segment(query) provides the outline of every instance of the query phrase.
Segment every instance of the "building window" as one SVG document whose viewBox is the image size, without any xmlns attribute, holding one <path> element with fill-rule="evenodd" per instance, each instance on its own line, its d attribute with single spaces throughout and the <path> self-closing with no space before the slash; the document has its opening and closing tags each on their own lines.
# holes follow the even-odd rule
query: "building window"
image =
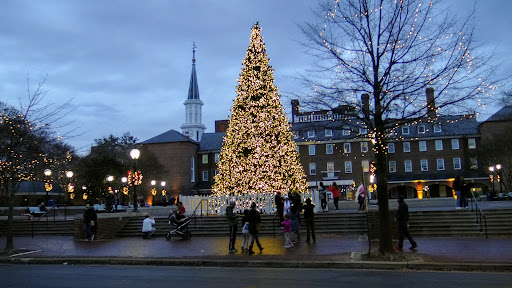
<svg viewBox="0 0 512 288">
<path fill-rule="evenodd" d="M 359 128 L 359 132 L 361 135 L 365 135 L 368 134 L 368 130 L 365 128 Z"/>
<path fill-rule="evenodd" d="M 202 162 L 203 164 L 207 164 L 208 162 L 208 154 L 203 154 L 202 157 Z"/>
<path fill-rule="evenodd" d="M 328 162 L 327 165 L 327 177 L 332 178 L 334 178 L 334 163 L 332 162 Z"/>
<path fill-rule="evenodd" d="M 326 144 L 326 154 L 333 154 L 333 144 Z"/>
<path fill-rule="evenodd" d="M 315 136 L 315 130 L 308 130 L 308 138 L 314 138 Z"/>
<path fill-rule="evenodd" d="M 364 153 L 368 152 L 368 142 L 362 142 L 360 143 L 361 147 L 361 152 Z"/>
<path fill-rule="evenodd" d="M 388 153 L 395 153 L 395 144 L 393 143 L 388 143 Z"/>
<path fill-rule="evenodd" d="M 208 171 L 203 171 L 202 174 L 202 181 L 207 182 L 209 180 L 208 177 Z"/>
<path fill-rule="evenodd" d="M 442 132 L 442 129 L 440 124 L 434 124 L 433 129 L 435 133 L 439 133 Z"/>
<path fill-rule="evenodd" d="M 459 139 L 451 139 L 451 142 L 452 150 L 458 150 L 459 148 Z"/>
<path fill-rule="evenodd" d="M 191 159 L 191 182 L 195 182 L 195 160 L 193 156 Z"/>
<path fill-rule="evenodd" d="M 325 136 L 327 137 L 331 137 L 333 136 L 332 129 L 325 129 Z"/>
<path fill-rule="evenodd" d="M 402 135 L 408 135 L 409 133 L 409 126 L 403 126 L 402 129 Z"/>
<path fill-rule="evenodd" d="M 363 160 L 362 162 L 361 160 L 361 164 L 362 166 L 363 172 L 369 172 L 370 169 L 369 164 L 369 160 Z"/>
<path fill-rule="evenodd" d="M 351 144 L 349 143 L 344 143 L 344 153 L 348 153 L 347 154 L 351 153 Z"/>
<path fill-rule="evenodd" d="M 301 154 L 300 153 L 300 150 L 298 145 L 296 145 L 296 149 L 297 153 Z"/>
<path fill-rule="evenodd" d="M 316 175 L 316 163 L 310 163 L 309 166 L 309 174 L 312 175 Z"/>
<path fill-rule="evenodd" d="M 218 176 L 216 175 L 220 172 L 217 170 L 214 171 L 214 176 Z"/>
<path fill-rule="evenodd" d="M 352 162 L 350 161 L 345 161 L 345 173 L 348 174 L 352 173 Z"/>
<path fill-rule="evenodd" d="M 420 124 L 418 127 L 418 133 L 420 134 L 424 134 L 426 131 L 425 125 L 424 124 Z"/>
<path fill-rule="evenodd" d="M 476 142 L 475 138 L 469 138 L 468 141 L 468 148 L 471 149 L 476 149 Z"/>
<path fill-rule="evenodd" d="M 405 172 L 412 172 L 412 161 L 410 160 L 405 160 L 404 162 Z"/>
<path fill-rule="evenodd" d="M 349 136 L 350 134 L 350 128 L 348 127 L 343 127 L 342 130 L 342 135 L 345 136 Z"/>
<path fill-rule="evenodd" d="M 389 161 L 389 172 L 392 173 L 396 172 L 396 161 Z"/>
<path fill-rule="evenodd" d="M 470 169 L 478 169 L 478 162 L 476 157 L 471 157 L 470 160 Z"/>
<path fill-rule="evenodd" d="M 428 171 L 428 160 L 424 159 L 420 160 L 421 171 Z"/>
<path fill-rule="evenodd" d="M 445 170 L 444 159 L 437 159 L 437 170 Z"/>
<path fill-rule="evenodd" d="M 220 153 L 215 153 L 214 155 L 215 163 L 218 163 L 220 158 Z"/>
<path fill-rule="evenodd" d="M 409 152 L 411 151 L 411 147 L 410 142 L 403 142 L 403 152 Z"/>
<path fill-rule="evenodd" d="M 315 155 L 316 149 L 315 145 L 311 145 L 307 146 L 309 147 L 309 155 Z"/>
<path fill-rule="evenodd" d="M 435 148 L 438 152 L 439 151 L 443 150 L 443 145 L 442 140 L 435 140 Z"/>
<path fill-rule="evenodd" d="M 454 170 L 460 170 L 461 168 L 461 159 L 459 158 L 453 158 L 453 164 Z"/>
<path fill-rule="evenodd" d="M 419 141 L 419 151 L 423 151 L 421 152 L 427 151 L 427 142 L 425 141 Z"/>
</svg>

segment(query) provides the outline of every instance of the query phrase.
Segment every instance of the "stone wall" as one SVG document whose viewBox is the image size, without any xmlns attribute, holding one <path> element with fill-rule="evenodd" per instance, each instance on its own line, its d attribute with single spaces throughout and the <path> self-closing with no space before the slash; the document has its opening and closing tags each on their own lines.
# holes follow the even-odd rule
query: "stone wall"
<svg viewBox="0 0 512 288">
<path fill-rule="evenodd" d="M 129 217 L 118 216 L 111 214 L 99 214 L 97 221 L 97 231 L 95 235 L 95 240 L 101 240 L 112 239 L 117 238 L 116 235 L 123 227 L 128 221 Z M 83 227 L 83 220 L 81 215 L 76 215 L 74 222 L 74 239 L 85 239 L 85 233 Z M 112 216 L 110 217 L 99 217 L 101 216 Z"/>
</svg>

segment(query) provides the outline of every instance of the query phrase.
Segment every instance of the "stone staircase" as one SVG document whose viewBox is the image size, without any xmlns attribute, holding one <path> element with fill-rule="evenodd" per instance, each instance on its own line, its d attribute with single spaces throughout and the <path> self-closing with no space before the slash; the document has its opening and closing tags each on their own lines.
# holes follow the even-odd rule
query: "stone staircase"
<svg viewBox="0 0 512 288">
<path fill-rule="evenodd" d="M 475 212 L 470 210 L 438 210 L 434 211 L 410 211 L 410 232 L 415 237 L 483 237 L 485 230 L 480 231 L 480 224 L 476 223 Z M 317 234 L 348 235 L 362 235 L 367 234 L 366 214 L 362 212 L 350 211 L 345 211 L 340 213 L 319 213 L 315 215 L 315 226 Z M 15 219 L 13 223 L 14 236 L 31 236 L 33 223 L 34 227 L 34 235 L 55 235 L 72 236 L 74 227 L 73 220 L 40 221 L 32 223 L 30 220 Z M 204 216 L 192 220 L 189 227 L 193 237 L 225 237 L 228 233 L 227 223 L 224 216 Z M 484 212 L 486 216 L 488 233 L 489 237 L 512 236 L 512 209 L 486 209 Z M 130 216 L 128 221 L 116 235 L 120 237 L 141 236 L 140 232 L 143 216 Z M 281 235 L 282 231 L 278 226 L 278 220 L 272 215 L 262 215 L 262 230 L 259 235 L 266 236 Z M 156 236 L 164 236 L 171 228 L 165 216 L 156 216 Z M 6 235 L 7 221 L 3 219 L 0 223 L 0 235 Z M 305 233 L 304 225 L 301 232 Z M 239 224 L 239 234 L 242 229 Z"/>
</svg>

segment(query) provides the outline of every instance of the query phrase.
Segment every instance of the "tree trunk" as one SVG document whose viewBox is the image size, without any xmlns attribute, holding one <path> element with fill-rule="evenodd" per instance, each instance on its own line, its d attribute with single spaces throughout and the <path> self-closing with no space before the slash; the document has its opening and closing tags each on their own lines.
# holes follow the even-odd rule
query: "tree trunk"
<svg viewBox="0 0 512 288">
<path fill-rule="evenodd" d="M 13 229 L 14 207 L 14 192 L 13 187 L 10 187 L 9 182 L 8 180 L 6 183 L 8 199 L 8 216 L 7 227 L 6 240 L 5 253 L 10 253 L 14 250 L 13 235 Z"/>
</svg>

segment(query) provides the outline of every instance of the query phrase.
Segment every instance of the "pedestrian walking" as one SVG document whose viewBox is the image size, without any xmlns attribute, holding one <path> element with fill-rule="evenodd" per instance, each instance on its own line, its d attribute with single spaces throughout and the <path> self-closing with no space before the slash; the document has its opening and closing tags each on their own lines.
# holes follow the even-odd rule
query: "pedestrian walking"
<svg viewBox="0 0 512 288">
<path fill-rule="evenodd" d="M 238 215 L 234 212 L 234 208 L 236 204 L 236 202 L 231 200 L 229 204 L 226 208 L 226 215 L 229 227 L 230 234 L 229 243 L 229 253 L 234 253 L 238 251 L 235 247 L 237 229 L 238 219 L 239 215 Z"/>
<path fill-rule="evenodd" d="M 466 187 L 464 186 L 466 186 L 463 175 L 458 175 L 455 179 L 453 183 L 452 188 L 455 192 L 456 196 L 456 209 L 463 209 L 464 205 L 463 201 L 463 195 L 465 191 Z"/>
<path fill-rule="evenodd" d="M 248 215 L 249 221 L 249 232 L 251 235 L 251 242 L 249 246 L 249 254 L 254 254 L 253 247 L 255 240 L 260 252 L 260 254 L 263 250 L 263 248 L 260 243 L 258 237 L 258 233 L 261 228 L 261 218 L 259 212 L 256 208 L 256 203 L 252 201 L 251 208 Z"/>
<path fill-rule="evenodd" d="M 277 192 L 275 196 L 275 204 L 277 213 L 280 220 L 280 223 L 284 221 L 284 201 L 281 195 L 281 192 Z"/>
<path fill-rule="evenodd" d="M 322 181 L 321 183 L 320 181 L 318 189 L 319 193 L 319 196 L 321 204 L 322 211 L 325 212 L 325 210 L 327 206 L 326 189 Z"/>
<path fill-rule="evenodd" d="M 295 234 L 295 241 L 292 240 L 293 242 L 300 243 L 300 231 L 299 233 L 300 227 L 299 212 L 297 206 L 293 205 L 291 209 L 290 217 L 291 225 L 291 229 L 292 235 Z"/>
<path fill-rule="evenodd" d="M 243 241 L 242 246 L 241 248 L 242 252 L 248 252 L 249 236 L 249 220 L 248 218 L 249 210 L 247 209 L 244 210 L 244 215 L 242 218 L 242 227 Z"/>
<path fill-rule="evenodd" d="M 327 189 L 332 192 L 333 196 L 333 199 L 336 210 L 338 210 L 338 204 L 340 196 L 338 186 L 336 182 L 333 182 L 331 186 Z"/>
<path fill-rule="evenodd" d="M 417 247 L 417 243 L 413 239 L 410 234 L 408 230 L 408 222 L 409 218 L 408 205 L 406 204 L 402 195 L 398 195 L 397 200 L 399 204 L 399 207 L 396 215 L 396 219 L 398 223 L 399 239 L 398 245 L 394 249 L 401 251 L 403 247 L 403 242 L 406 236 L 411 245 L 410 249 L 412 250 Z"/>
<path fill-rule="evenodd" d="M 306 204 L 304 207 L 304 219 L 306 227 L 307 235 L 306 243 L 310 243 L 310 234 L 314 243 L 316 243 L 315 229 L 314 220 L 314 209 L 315 205 L 312 202 L 310 198 L 306 199 Z"/>
<path fill-rule="evenodd" d="M 155 221 L 153 217 L 150 217 L 150 215 L 145 215 L 145 219 L 143 220 L 142 229 L 143 234 L 144 232 L 143 239 L 151 239 L 152 236 L 156 230 L 157 229 L 152 226 L 155 225 Z"/>
<path fill-rule="evenodd" d="M 284 248 L 290 248 L 294 246 L 294 245 L 291 239 L 291 227 L 290 214 L 289 216 L 288 214 L 283 217 L 285 218 L 284 220 L 281 224 L 283 228 L 284 234 L 285 243 Z"/>
<path fill-rule="evenodd" d="M 97 216 L 95 211 L 93 207 L 90 206 L 90 204 L 86 204 L 86 209 L 83 215 L 84 231 L 86 235 L 86 240 L 94 240 L 95 234 L 96 234 Z"/>
</svg>

